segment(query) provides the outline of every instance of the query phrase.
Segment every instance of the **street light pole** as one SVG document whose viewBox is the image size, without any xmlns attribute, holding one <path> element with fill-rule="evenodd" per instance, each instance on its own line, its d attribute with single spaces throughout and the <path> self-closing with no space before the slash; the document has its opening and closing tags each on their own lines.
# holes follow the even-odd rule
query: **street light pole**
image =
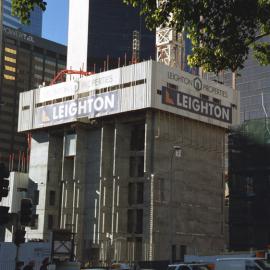
<svg viewBox="0 0 270 270">
<path fill-rule="evenodd" d="M 182 150 L 180 146 L 176 145 L 174 145 L 172 151 L 170 161 L 170 192 L 169 205 L 170 221 L 169 219 L 170 225 L 170 245 L 169 250 L 171 250 L 170 263 L 173 263 L 173 231 L 175 228 L 175 226 L 173 226 L 173 220 L 172 202 L 172 198 L 173 176 L 173 159 L 175 154 L 175 157 L 181 158 L 182 154 Z"/>
</svg>

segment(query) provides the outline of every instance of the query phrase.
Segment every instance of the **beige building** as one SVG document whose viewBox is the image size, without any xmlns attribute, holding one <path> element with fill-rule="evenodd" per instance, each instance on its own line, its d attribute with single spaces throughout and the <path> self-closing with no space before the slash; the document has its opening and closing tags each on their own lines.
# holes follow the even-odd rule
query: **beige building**
<svg viewBox="0 0 270 270">
<path fill-rule="evenodd" d="M 29 179 L 38 185 L 39 199 L 36 203 L 37 224 L 28 230 L 27 237 L 48 239 L 50 230 L 54 228 L 70 228 L 76 235 L 76 255 L 80 261 L 140 261 L 179 260 L 185 253 L 200 254 L 214 253 L 224 249 L 224 171 L 225 135 L 228 128 L 239 121 L 238 108 L 238 96 L 232 89 L 152 61 L 147 61 L 75 80 L 25 92 L 20 95 L 19 114 L 19 131 L 32 133 Z"/>
</svg>

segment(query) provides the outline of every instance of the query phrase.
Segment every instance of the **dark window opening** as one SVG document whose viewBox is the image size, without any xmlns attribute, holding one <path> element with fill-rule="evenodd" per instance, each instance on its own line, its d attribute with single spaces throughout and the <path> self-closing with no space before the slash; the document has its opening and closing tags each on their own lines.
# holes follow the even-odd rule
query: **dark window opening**
<svg viewBox="0 0 270 270">
<path fill-rule="evenodd" d="M 134 211 L 131 209 L 129 209 L 127 215 L 127 232 L 129 233 L 133 233 L 134 216 Z"/>
<path fill-rule="evenodd" d="M 137 183 L 137 204 L 142 204 L 144 201 L 144 183 Z"/>
<path fill-rule="evenodd" d="M 137 212 L 136 215 L 136 229 L 135 233 L 140 234 L 144 233 L 143 232 L 143 210 L 141 209 L 137 209 L 136 212 Z"/>
<path fill-rule="evenodd" d="M 50 206 L 54 206 L 55 204 L 56 196 L 56 192 L 54 191 L 50 191 L 49 196 L 49 204 Z"/>
<path fill-rule="evenodd" d="M 133 157 L 135 156 L 131 157 L 130 158 L 130 177 L 143 177 L 144 175 L 144 158 L 143 156 Z"/>
<path fill-rule="evenodd" d="M 180 245 L 180 259 L 179 257 L 180 261 L 184 261 L 184 256 L 186 255 L 187 249 L 186 245 Z"/>
<path fill-rule="evenodd" d="M 135 203 L 135 197 L 134 199 L 135 195 L 135 184 L 133 183 L 129 183 L 128 186 L 128 204 L 131 205 Z"/>
<path fill-rule="evenodd" d="M 175 262 L 176 260 L 176 245 L 172 245 L 171 248 L 171 256 L 172 262 Z"/>
<path fill-rule="evenodd" d="M 53 216 L 54 215 L 48 215 L 48 230 L 51 230 L 52 229 L 54 224 L 52 223 L 54 223 Z"/>
<path fill-rule="evenodd" d="M 130 150 L 135 151 L 140 151 L 144 150 L 145 138 L 145 127 L 144 123 L 136 125 L 135 125 L 132 127 L 131 136 Z"/>
</svg>

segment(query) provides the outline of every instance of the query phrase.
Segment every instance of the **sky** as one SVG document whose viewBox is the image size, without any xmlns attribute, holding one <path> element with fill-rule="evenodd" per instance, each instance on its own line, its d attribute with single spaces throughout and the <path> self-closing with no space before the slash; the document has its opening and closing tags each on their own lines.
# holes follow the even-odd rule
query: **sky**
<svg viewBox="0 0 270 270">
<path fill-rule="evenodd" d="M 68 0 L 47 0 L 47 6 L 46 10 L 43 14 L 42 37 L 62 44 L 67 45 L 67 40 L 68 18 Z"/>
</svg>

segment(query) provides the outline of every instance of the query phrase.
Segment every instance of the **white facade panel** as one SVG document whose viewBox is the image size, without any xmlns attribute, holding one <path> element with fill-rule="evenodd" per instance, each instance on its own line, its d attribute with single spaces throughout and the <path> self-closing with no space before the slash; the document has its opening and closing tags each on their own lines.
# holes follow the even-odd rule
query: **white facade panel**
<svg viewBox="0 0 270 270">
<path fill-rule="evenodd" d="M 155 79 L 153 77 L 152 100 L 151 107 L 155 107 L 155 108 L 173 113 L 196 120 L 227 128 L 233 124 L 237 124 L 239 121 L 239 112 L 237 108 L 239 103 L 239 96 L 237 92 L 230 88 L 214 82 L 205 80 L 196 76 L 190 74 L 164 65 L 153 61 L 153 72 Z M 205 103 L 206 101 L 210 107 L 208 113 L 204 113 L 209 109 L 201 110 L 198 107 L 198 111 L 193 110 L 193 104 Z M 162 96 L 167 89 L 173 94 L 175 95 L 174 100 L 168 100 L 167 105 Z M 224 113 L 224 119 L 213 116 L 215 116 Z M 217 108 L 218 114 L 211 113 Z M 229 113 L 231 117 L 225 118 Z M 186 104 L 182 104 L 185 100 Z"/>
<path fill-rule="evenodd" d="M 79 81 L 79 93 L 95 90 L 117 85 L 121 84 L 121 69 L 116 69 L 108 71 L 81 78 Z"/>
<path fill-rule="evenodd" d="M 82 118 L 94 118 L 117 113 L 121 113 L 150 107 L 169 112 L 200 121 L 226 128 L 239 122 L 239 96 L 237 92 L 228 87 L 198 77 L 164 65 L 153 61 L 145 62 L 116 69 L 81 78 L 76 81 L 68 82 L 42 88 L 36 90 L 36 97 L 33 97 L 33 124 L 28 122 L 28 115 L 25 116 L 27 124 L 23 124 L 24 117 L 20 120 L 19 127 L 20 131 L 44 127 L 77 121 Z M 22 94 L 22 99 L 26 98 L 27 92 Z M 23 109 L 20 104 L 20 111 Z"/>
<path fill-rule="evenodd" d="M 40 103 L 70 96 L 73 96 L 78 89 L 78 82 L 76 81 L 72 81 L 70 82 L 66 82 L 53 85 L 45 87 L 40 88 L 35 91 L 36 99 L 36 103 Z"/>
<path fill-rule="evenodd" d="M 68 38 L 67 63 L 67 69 L 82 70 L 86 71 L 87 67 L 87 58 L 88 36 L 88 27 L 89 5 L 89 0 L 69 0 L 69 15 Z M 79 77 L 79 75 L 74 75 L 67 78 L 71 78 Z"/>
<path fill-rule="evenodd" d="M 34 93 L 32 89 L 31 91 L 20 93 L 19 107 L 18 120 L 18 131 L 29 130 L 32 128 L 33 109 L 34 103 Z"/>
</svg>

